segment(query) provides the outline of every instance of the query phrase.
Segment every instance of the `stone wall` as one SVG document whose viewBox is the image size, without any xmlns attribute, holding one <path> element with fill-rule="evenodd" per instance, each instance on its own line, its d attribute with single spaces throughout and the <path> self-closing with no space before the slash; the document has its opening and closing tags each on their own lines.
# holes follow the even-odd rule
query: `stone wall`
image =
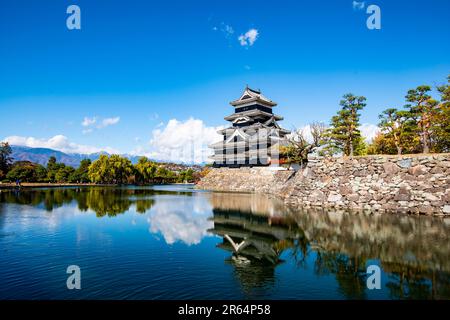
<svg viewBox="0 0 450 320">
<path fill-rule="evenodd" d="M 450 154 L 398 156 L 373 156 L 346 158 L 323 158 L 311 159 L 306 168 L 296 172 L 292 171 L 275 171 L 268 168 L 213 169 L 199 184 L 199 188 L 215 190 L 265 193 L 276 195 L 283 198 L 286 203 L 296 206 L 309 207 L 333 207 L 386 212 L 402 212 L 420 214 L 450 214 Z"/>
<path fill-rule="evenodd" d="M 266 167 L 258 167 L 250 168 L 213 168 L 209 174 L 200 181 L 197 185 L 198 188 L 219 191 L 257 192 L 258 193 L 274 194 L 279 195 L 286 186 L 286 183 L 290 177 L 294 177 L 297 173 L 294 171 L 286 171 L 272 170 Z"/>
</svg>

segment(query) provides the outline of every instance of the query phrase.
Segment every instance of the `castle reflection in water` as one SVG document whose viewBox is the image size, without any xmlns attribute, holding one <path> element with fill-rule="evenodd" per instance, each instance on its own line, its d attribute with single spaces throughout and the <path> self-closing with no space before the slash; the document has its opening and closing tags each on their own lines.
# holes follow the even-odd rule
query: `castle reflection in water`
<svg viewBox="0 0 450 320">
<path fill-rule="evenodd" d="M 193 246 L 209 235 L 223 238 L 217 247 L 230 253 L 225 262 L 233 266 L 234 274 L 244 291 L 270 287 L 276 280 L 277 268 L 288 260 L 294 261 L 297 268 L 312 268 L 317 276 L 330 275 L 334 277 L 344 295 L 348 298 L 366 298 L 366 269 L 368 264 L 377 263 L 383 269 L 385 285 L 391 298 L 434 299 L 450 299 L 450 219 L 417 216 L 341 212 L 329 210 L 298 210 L 284 206 L 283 202 L 260 195 L 233 193 L 204 192 L 187 189 L 121 188 L 67 188 L 14 192 L 0 192 L 0 228 L 8 216 L 2 204 L 29 205 L 41 207 L 50 212 L 65 204 L 76 203 L 78 211 L 94 211 L 98 217 L 108 216 L 113 217 L 131 210 L 147 215 L 151 233 L 161 233 L 168 244 L 180 241 Z M 166 201 L 164 197 L 156 198 L 155 195 L 172 195 Z"/>
<path fill-rule="evenodd" d="M 377 261 L 384 272 L 388 274 L 387 287 L 392 298 L 436 298 L 450 298 L 450 220 L 429 217 L 381 214 L 369 214 L 320 210 L 296 210 L 286 207 L 279 201 L 262 196 L 224 193 L 212 193 L 210 200 L 214 209 L 212 219 L 214 226 L 209 232 L 223 237 L 223 242 L 217 246 L 232 253 L 229 262 L 236 266 L 236 274 L 245 286 L 258 286 L 262 283 L 274 281 L 275 266 L 283 262 L 281 257 L 284 251 L 288 251 L 291 258 L 295 259 L 300 267 L 305 267 L 309 255 L 314 255 L 314 269 L 317 274 L 333 274 L 348 298 L 364 298 L 366 287 L 366 268 L 369 261 Z"/>
</svg>

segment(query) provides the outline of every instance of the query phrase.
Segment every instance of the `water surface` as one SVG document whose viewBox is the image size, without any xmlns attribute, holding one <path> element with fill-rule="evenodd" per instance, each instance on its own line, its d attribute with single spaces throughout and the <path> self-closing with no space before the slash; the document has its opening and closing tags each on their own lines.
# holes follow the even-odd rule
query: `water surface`
<svg viewBox="0 0 450 320">
<path fill-rule="evenodd" d="M 288 208 L 277 200 L 254 194 L 224 193 L 201 191 L 185 185 L 114 188 L 77 188 L 41 189 L 0 192 L 0 299 L 450 299 L 450 219 L 382 214 L 358 214 L 325 210 L 307 211 Z M 368 290 L 366 284 L 366 267 L 373 264 L 382 268 L 381 290 Z M 81 290 L 68 290 L 66 268 L 70 265 L 78 265 L 81 269 Z"/>
</svg>

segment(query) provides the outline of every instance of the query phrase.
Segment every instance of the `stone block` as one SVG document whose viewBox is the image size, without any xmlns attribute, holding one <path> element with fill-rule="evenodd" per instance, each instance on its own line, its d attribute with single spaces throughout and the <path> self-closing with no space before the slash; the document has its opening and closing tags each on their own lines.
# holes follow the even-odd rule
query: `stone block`
<svg viewBox="0 0 450 320">
<path fill-rule="evenodd" d="M 383 164 L 383 168 L 385 173 L 389 176 L 391 175 L 395 175 L 400 169 L 395 163 L 387 162 Z"/>
</svg>

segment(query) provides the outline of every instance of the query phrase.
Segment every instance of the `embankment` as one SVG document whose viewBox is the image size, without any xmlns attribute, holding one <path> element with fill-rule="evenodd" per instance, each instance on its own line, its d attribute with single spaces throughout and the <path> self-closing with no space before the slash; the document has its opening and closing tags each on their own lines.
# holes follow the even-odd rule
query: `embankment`
<svg viewBox="0 0 450 320">
<path fill-rule="evenodd" d="M 215 190 L 264 193 L 279 196 L 290 205 L 306 207 L 327 207 L 385 212 L 400 212 L 431 215 L 450 214 L 450 154 L 434 154 L 432 155 L 374 156 L 334 158 L 322 158 L 310 159 L 307 167 L 296 172 L 292 171 L 279 171 L 264 167 L 231 169 L 226 168 L 212 169 L 210 173 L 199 182 L 197 188 Z"/>
</svg>

